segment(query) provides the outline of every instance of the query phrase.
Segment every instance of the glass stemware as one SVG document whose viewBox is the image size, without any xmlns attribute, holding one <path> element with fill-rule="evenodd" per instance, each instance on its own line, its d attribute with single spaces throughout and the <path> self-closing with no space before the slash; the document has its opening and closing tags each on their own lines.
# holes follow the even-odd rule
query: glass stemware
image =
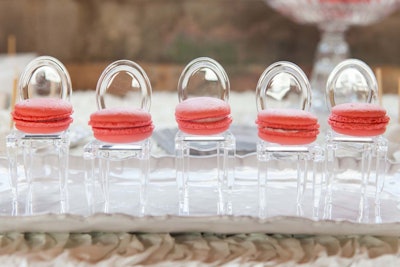
<svg viewBox="0 0 400 267">
<path fill-rule="evenodd" d="M 314 108 L 321 110 L 325 110 L 324 96 L 325 86 L 329 75 L 335 66 L 345 59 L 349 57 L 349 47 L 345 39 L 345 33 L 350 26 L 355 25 L 368 25 L 377 22 L 392 13 L 399 7 L 399 0 L 316 0 L 312 1 L 306 0 L 264 0 L 274 9 L 296 22 L 303 24 L 316 24 L 321 32 L 321 39 L 318 45 L 315 57 L 310 81 L 312 86 L 314 99 L 313 104 Z"/>
</svg>

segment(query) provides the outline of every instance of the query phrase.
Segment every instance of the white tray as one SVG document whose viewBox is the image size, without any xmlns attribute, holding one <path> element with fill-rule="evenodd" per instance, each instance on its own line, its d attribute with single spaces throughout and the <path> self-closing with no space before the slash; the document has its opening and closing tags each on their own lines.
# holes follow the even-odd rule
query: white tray
<svg viewBox="0 0 400 267">
<path fill-rule="evenodd" d="M 301 217 L 277 216 L 262 220 L 249 216 L 222 216 L 182 217 L 173 215 L 137 217 L 124 214 L 97 214 L 87 217 L 78 215 L 64 214 L 66 215 L 47 214 L 45 215 L 40 215 L 21 217 L 16 217 L 2 216 L 0 223 L 0 228 L 1 232 L 89 232 L 97 231 L 106 232 L 139 232 L 156 233 L 197 232 L 209 232 L 225 234 L 244 233 L 265 233 L 298 234 L 361 235 L 386 235 L 384 236 L 397 235 L 400 231 L 400 223 L 390 223 L 370 224 L 358 223 L 347 221 L 325 220 L 317 221 Z"/>
<path fill-rule="evenodd" d="M 322 204 L 317 214 L 313 211 L 311 193 L 306 191 L 302 216 L 298 216 L 294 199 L 295 195 L 295 188 L 289 184 L 272 187 L 269 197 L 269 216 L 265 219 L 258 219 L 256 167 L 256 157 L 253 153 L 236 159 L 236 177 L 239 178 L 233 193 L 233 216 L 216 216 L 216 197 L 215 190 L 209 186 L 192 190 L 191 216 L 178 216 L 177 193 L 174 176 L 174 157 L 152 158 L 147 216 L 139 216 L 137 205 L 137 185 L 122 184 L 124 191 L 117 186 L 111 187 L 111 201 L 110 214 L 98 213 L 89 216 L 85 195 L 83 162 L 81 157 L 70 156 L 70 179 L 69 186 L 70 214 L 55 214 L 59 207 L 57 201 L 58 193 L 57 184 L 53 181 L 43 181 L 37 184 L 34 202 L 34 215 L 23 215 L 24 205 L 23 195 L 20 199 L 20 215 L 11 217 L 10 189 L 8 185 L 7 158 L 0 158 L 0 177 L 2 177 L 0 185 L 0 232 L 20 231 L 41 232 L 79 232 L 100 231 L 153 232 L 194 232 L 235 233 L 251 233 L 256 232 L 292 234 L 359 234 L 394 235 L 400 233 L 400 210 L 397 205 L 400 194 L 400 181 L 397 176 L 397 165 L 391 164 L 382 196 L 381 215 L 381 222 L 377 223 L 372 203 L 374 199 L 368 198 L 371 205 L 370 214 L 366 215 L 362 223 L 358 221 L 359 200 L 354 197 L 359 187 L 359 184 L 347 184 L 337 190 L 341 193 L 335 195 L 332 216 L 329 220 L 324 219 L 324 205 Z M 25 192 L 23 183 L 20 191 Z M 102 207 L 100 201 L 97 206 Z"/>
</svg>

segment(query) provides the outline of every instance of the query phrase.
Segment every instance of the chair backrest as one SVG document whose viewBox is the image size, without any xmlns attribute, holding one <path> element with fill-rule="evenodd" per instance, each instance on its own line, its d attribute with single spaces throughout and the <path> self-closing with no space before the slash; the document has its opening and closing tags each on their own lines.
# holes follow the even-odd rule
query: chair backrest
<svg viewBox="0 0 400 267">
<path fill-rule="evenodd" d="M 374 74 L 368 65 L 362 61 L 357 59 L 348 59 L 338 64 L 332 71 L 327 80 L 326 93 L 326 102 L 329 110 L 333 107 L 338 104 L 353 102 L 359 102 L 372 103 L 376 101 L 378 90 L 377 82 Z"/>
<path fill-rule="evenodd" d="M 32 60 L 25 68 L 19 80 L 18 87 L 19 95 L 21 100 L 39 97 L 49 97 L 58 98 L 69 101 L 72 91 L 71 79 L 67 70 L 61 62 L 55 58 L 48 56 L 41 56 Z"/>
<path fill-rule="evenodd" d="M 211 96 L 219 98 L 225 101 L 229 101 L 230 85 L 228 77 L 223 67 L 216 61 L 207 57 L 201 57 L 191 61 L 184 69 L 179 79 L 177 88 L 178 92 L 179 102 L 193 96 Z"/>
<path fill-rule="evenodd" d="M 308 79 L 304 72 L 298 66 L 293 63 L 285 61 L 280 61 L 270 65 L 262 74 L 260 77 L 256 87 L 256 100 L 257 110 L 260 111 L 269 108 L 294 108 L 309 111 L 311 104 L 312 95 L 311 91 L 311 87 Z"/>
<path fill-rule="evenodd" d="M 126 94 L 130 92 L 137 93 L 139 94 L 139 98 L 136 104 L 138 108 L 148 111 L 150 110 L 152 93 L 152 89 L 151 84 L 147 75 L 140 65 L 132 61 L 128 60 L 119 60 L 112 63 L 105 68 L 100 77 L 97 84 L 96 89 L 96 94 L 97 106 L 99 110 L 104 108 L 108 108 L 112 105 L 109 102 L 107 105 L 107 95 L 110 94 L 109 90 L 114 82 L 118 79 L 119 74 L 123 74 L 127 75 L 129 79 L 129 83 L 124 83 L 126 88 L 119 88 Z M 134 103 L 127 103 L 130 108 L 134 107 Z"/>
</svg>

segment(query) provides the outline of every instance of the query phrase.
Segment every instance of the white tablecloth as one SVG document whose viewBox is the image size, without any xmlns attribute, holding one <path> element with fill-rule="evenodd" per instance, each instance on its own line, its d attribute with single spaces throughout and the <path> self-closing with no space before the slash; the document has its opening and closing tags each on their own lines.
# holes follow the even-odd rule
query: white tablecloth
<svg viewBox="0 0 400 267">
<path fill-rule="evenodd" d="M 229 236 L 212 234 L 190 233 L 173 235 L 167 234 L 96 233 L 71 234 L 67 233 L 54 234 L 47 233 L 11 233 L 0 235 L 0 261 L 2 266 L 132 266 L 136 265 L 145 266 L 296 266 L 363 266 L 399 266 L 400 262 L 399 245 L 399 237 L 349 236 L 302 236 L 251 234 L 238 234 Z"/>
</svg>

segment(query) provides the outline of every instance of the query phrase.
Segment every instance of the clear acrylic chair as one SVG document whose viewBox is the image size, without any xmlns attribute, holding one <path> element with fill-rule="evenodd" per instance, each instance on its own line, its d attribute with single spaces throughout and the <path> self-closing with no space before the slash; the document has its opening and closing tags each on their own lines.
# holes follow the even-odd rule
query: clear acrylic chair
<svg viewBox="0 0 400 267">
<path fill-rule="evenodd" d="M 67 188 L 68 180 L 68 168 L 69 146 L 70 142 L 68 129 L 62 132 L 50 133 L 28 133 L 15 129 L 6 137 L 6 143 L 9 160 L 9 165 L 12 196 L 12 214 L 19 215 L 19 207 L 20 197 L 24 197 L 25 210 L 25 214 L 30 215 L 37 213 L 45 213 L 49 212 L 58 213 L 63 213 L 68 212 L 68 192 Z M 58 98 L 62 100 L 69 101 L 72 92 L 72 88 L 69 74 L 63 64 L 55 58 L 47 56 L 42 56 L 36 58 L 28 64 L 20 78 L 18 86 L 18 90 L 20 101 L 36 98 Z M 54 187 L 59 191 L 58 197 L 54 196 Z M 56 186 L 52 186 L 55 182 Z"/>
<path fill-rule="evenodd" d="M 329 219 L 340 216 L 334 214 L 333 206 L 335 205 L 335 199 L 343 198 L 348 193 L 352 199 L 359 199 L 358 213 L 356 218 L 345 217 L 345 219 L 356 220 L 360 222 L 371 222 L 370 215 L 369 198 L 373 198 L 374 214 L 372 221 L 377 222 L 381 222 L 380 213 L 380 194 L 383 188 L 386 169 L 388 142 L 382 135 L 368 136 L 363 136 L 348 134 L 343 134 L 336 132 L 332 129 L 328 129 L 326 135 L 326 196 L 324 208 L 324 218 Z M 348 59 L 336 66 L 330 75 L 327 84 L 326 93 L 328 109 L 330 110 L 338 104 L 351 103 L 368 103 L 375 104 L 378 90 L 376 78 L 371 69 L 362 61 L 355 59 Z M 356 164 L 345 164 L 351 162 Z"/>
<path fill-rule="evenodd" d="M 195 215 L 215 213 L 222 215 L 232 213 L 231 193 L 234 182 L 234 167 L 236 144 L 234 137 L 229 129 L 222 132 L 214 134 L 192 134 L 179 130 L 175 136 L 176 166 L 176 175 L 179 198 L 179 215 Z M 179 80 L 178 87 L 179 102 L 181 103 L 190 98 L 195 98 L 201 96 L 213 97 L 221 99 L 227 102 L 229 98 L 230 86 L 228 78 L 223 68 L 219 63 L 212 59 L 203 57 L 195 59 L 188 64 L 182 73 Z M 206 190 L 211 188 L 214 190 L 216 199 L 206 199 L 202 193 Z M 197 206 L 207 207 L 203 211 L 193 208 L 195 202 L 198 202 Z M 216 211 L 212 209 L 216 206 Z"/>
<path fill-rule="evenodd" d="M 293 141 L 289 138 L 288 140 L 276 141 L 263 135 L 260 123 L 258 120 L 259 138 L 257 146 L 259 198 L 259 215 L 262 219 L 271 215 L 271 210 L 279 207 L 279 203 L 273 203 L 277 195 L 286 195 L 285 199 L 293 209 L 289 210 L 279 210 L 276 215 L 297 215 L 302 216 L 304 212 L 303 203 L 304 194 L 307 187 L 311 187 L 312 203 L 312 217 L 318 217 L 322 177 L 323 159 L 324 155 L 323 150 L 316 141 Z M 310 116 L 309 110 L 311 105 L 311 88 L 308 79 L 301 69 L 293 63 L 282 61 L 273 64 L 266 69 L 260 77 L 256 89 L 256 101 L 259 119 L 261 113 L 270 112 L 285 114 L 292 110 L 299 110 Z M 282 131 L 285 129 L 274 129 L 274 131 Z"/>
<path fill-rule="evenodd" d="M 84 156 L 86 167 L 86 176 L 85 181 L 87 198 L 89 209 L 89 213 L 100 212 L 123 212 L 133 214 L 144 215 L 146 211 L 147 193 L 147 188 L 149 177 L 149 171 L 151 143 L 151 136 L 144 139 L 130 142 L 109 142 L 96 139 L 84 146 Z M 109 65 L 103 72 L 99 79 L 96 89 L 96 98 L 98 110 L 120 108 L 131 112 L 135 107 L 144 112 L 148 113 L 150 108 L 152 91 L 151 85 L 146 73 L 137 63 L 127 60 L 119 60 Z M 126 101 L 123 107 L 119 107 L 113 106 L 112 97 L 113 89 L 125 95 Z M 113 195 L 115 199 L 111 199 L 111 193 L 110 189 L 114 187 L 117 191 Z M 102 208 L 98 208 L 98 203 L 101 203 Z M 138 196 L 138 200 L 133 197 Z"/>
</svg>

